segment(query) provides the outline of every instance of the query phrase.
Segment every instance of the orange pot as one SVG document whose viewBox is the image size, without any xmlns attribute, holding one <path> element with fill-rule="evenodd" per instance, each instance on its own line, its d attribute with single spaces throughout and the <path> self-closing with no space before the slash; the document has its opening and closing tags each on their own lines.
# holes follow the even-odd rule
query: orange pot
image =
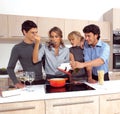
<svg viewBox="0 0 120 114">
<path fill-rule="evenodd" d="M 51 86 L 54 87 L 61 87 L 65 86 L 67 78 L 54 78 L 47 80 L 49 81 Z"/>
<path fill-rule="evenodd" d="M 62 86 L 64 87 L 51 87 L 50 90 L 51 93 L 56 92 L 66 92 L 66 87 Z"/>
</svg>

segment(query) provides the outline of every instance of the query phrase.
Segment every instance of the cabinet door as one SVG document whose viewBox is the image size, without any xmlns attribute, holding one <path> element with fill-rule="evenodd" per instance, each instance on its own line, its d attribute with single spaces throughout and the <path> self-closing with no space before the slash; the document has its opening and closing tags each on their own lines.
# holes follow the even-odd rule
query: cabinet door
<svg viewBox="0 0 120 114">
<path fill-rule="evenodd" d="M 0 114 L 4 114 L 2 113 L 7 114 L 45 114 L 45 110 L 44 101 L 34 101 L 30 102 L 26 102 L 14 103 L 3 104 L 0 104 Z"/>
<path fill-rule="evenodd" d="M 112 9 L 106 12 L 103 16 L 103 20 L 108 21 L 110 22 L 112 26 L 111 25 L 111 30 L 120 30 L 120 9 L 114 8 L 112 8 Z"/>
<path fill-rule="evenodd" d="M 104 22 L 98 21 L 89 21 L 89 24 L 95 24 L 99 26 L 100 30 L 100 36 L 101 40 L 106 41 L 110 41 L 110 23 L 105 21 Z"/>
<path fill-rule="evenodd" d="M 120 94 L 112 94 L 108 95 L 104 95 L 100 96 L 100 114 L 120 114 Z"/>
<path fill-rule="evenodd" d="M 120 80 L 120 72 L 111 72 L 113 73 L 109 73 L 110 80 Z"/>
<path fill-rule="evenodd" d="M 9 37 L 15 38 L 13 37 L 19 37 L 17 38 L 23 37 L 23 34 L 21 30 L 22 23 L 26 20 L 31 20 L 35 22 L 37 25 L 37 17 L 24 16 L 20 16 L 10 15 L 8 16 L 9 28 Z"/>
<path fill-rule="evenodd" d="M 113 30 L 118 30 L 116 29 L 120 30 L 120 9 L 113 9 L 113 17 L 110 18 L 113 18 Z"/>
<path fill-rule="evenodd" d="M 8 24 L 7 15 L 0 15 L 0 38 L 3 38 L 8 36 Z"/>
<path fill-rule="evenodd" d="M 2 87 L 3 88 L 8 86 L 8 78 L 0 78 L 0 87 Z M 1 77 L 2 77 L 2 76 L 1 75 Z"/>
<path fill-rule="evenodd" d="M 50 18 L 45 18 L 47 17 L 43 18 L 45 17 L 42 17 L 38 18 L 38 29 L 40 30 L 38 30 L 41 37 L 46 38 L 48 38 L 48 34 L 49 30 L 55 26 L 59 27 L 62 31 L 63 33 L 63 40 L 64 38 L 64 19 Z"/>
<path fill-rule="evenodd" d="M 87 25 L 88 25 L 88 21 L 80 20 L 75 20 L 65 19 L 65 39 L 68 39 L 68 34 L 73 31 L 79 31 L 80 32 L 82 36 L 84 36 L 83 32 L 83 28 Z"/>
<path fill-rule="evenodd" d="M 98 100 L 99 100 L 98 96 L 94 96 L 90 97 L 90 96 L 88 97 L 84 97 L 74 98 L 58 99 L 52 100 L 48 100 L 44 101 L 46 102 L 46 114 L 98 114 L 99 112 L 99 108 L 98 104 L 99 106 Z"/>
</svg>

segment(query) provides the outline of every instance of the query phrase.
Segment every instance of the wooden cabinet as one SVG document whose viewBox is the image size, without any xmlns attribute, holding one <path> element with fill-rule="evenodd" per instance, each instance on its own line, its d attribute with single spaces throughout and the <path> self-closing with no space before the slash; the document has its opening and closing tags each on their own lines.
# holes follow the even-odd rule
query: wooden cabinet
<svg viewBox="0 0 120 114">
<path fill-rule="evenodd" d="M 8 89 L 8 86 L 13 85 L 13 83 L 11 79 L 10 79 L 8 75 L 0 75 L 0 88 L 4 90 L 5 88 L 5 91 L 7 87 Z"/>
<path fill-rule="evenodd" d="M 26 20 L 31 20 L 35 22 L 37 25 L 37 17 L 23 16 L 9 15 L 8 18 L 8 22 L 9 26 L 8 29 L 9 33 L 9 37 L 15 38 L 15 37 L 19 38 L 23 37 L 23 32 L 22 34 L 21 27 L 22 23 Z"/>
<path fill-rule="evenodd" d="M 113 73 L 109 73 L 110 80 L 120 80 L 120 72 L 111 72 Z"/>
<path fill-rule="evenodd" d="M 59 99 L 47 100 L 45 101 L 46 105 L 46 114 L 99 114 L 99 97 L 97 96 L 90 96 L 88 97 L 83 97 L 73 98 Z"/>
<path fill-rule="evenodd" d="M 8 35 L 8 16 L 6 15 L 0 15 L 0 38 L 6 38 Z"/>
<path fill-rule="evenodd" d="M 112 94 L 108 95 L 101 95 L 100 98 L 100 114 L 120 114 L 120 94 Z"/>
<path fill-rule="evenodd" d="M 49 18 L 43 17 L 39 17 L 38 20 L 38 29 L 40 36 L 44 38 L 48 38 L 48 34 L 49 30 L 55 26 L 59 27 L 62 31 L 63 33 L 63 40 L 64 38 L 64 19 L 59 19 L 61 18 L 57 19 L 59 18 Z"/>
<path fill-rule="evenodd" d="M 45 110 L 44 101 L 33 101 L 29 102 L 24 102 L 14 103 L 10 103 L 0 104 L 0 114 L 4 114 L 2 113 L 7 114 L 45 114 Z"/>
<path fill-rule="evenodd" d="M 35 22 L 38 26 L 38 32 L 40 36 L 44 38 L 48 38 L 48 33 L 51 28 L 55 26 L 59 27 L 62 30 L 63 34 L 63 39 L 68 40 L 68 34 L 73 31 L 78 31 L 84 36 L 83 32 L 83 28 L 87 25 L 93 23 L 99 25 L 101 30 L 101 36 L 102 40 L 106 40 L 109 41 L 110 39 L 110 26 L 109 22 L 93 21 L 84 20 L 72 19 L 68 19 L 54 18 L 40 17 L 26 16 L 10 15 L 0 15 L 0 27 L 1 25 L 0 32 L 0 39 L 2 36 L 2 38 L 6 37 L 8 38 L 12 38 L 11 40 L 16 38 L 20 38 L 23 37 L 23 32 L 22 34 L 21 27 L 22 23 L 26 20 L 31 20 Z M 116 19 L 120 20 L 117 18 L 116 18 Z"/>
<path fill-rule="evenodd" d="M 111 23 L 111 29 L 114 30 L 120 30 L 120 9 L 114 8 L 112 8 L 112 9 L 103 14 L 103 20 L 108 21 Z"/>
<path fill-rule="evenodd" d="M 65 39 L 68 39 L 68 34 L 73 31 L 79 31 L 80 32 L 82 36 L 84 36 L 83 32 L 83 28 L 87 25 L 88 25 L 88 21 L 86 20 L 77 20 L 73 19 L 75 20 L 69 19 L 65 19 Z"/>
<path fill-rule="evenodd" d="M 119 29 L 120 31 L 120 9 L 113 9 L 113 30 Z"/>
<path fill-rule="evenodd" d="M 111 43 L 110 41 L 111 49 L 111 58 L 110 56 L 111 60 L 110 63 L 111 69 L 109 70 L 113 70 L 113 54 L 112 56 L 113 52 L 113 30 L 117 30 L 120 31 L 120 9 L 114 8 L 111 9 L 105 13 L 103 15 L 103 20 L 106 21 L 110 22 L 110 26 L 111 36 Z M 114 78 L 115 79 L 117 78 L 113 76 L 112 75 L 112 80 Z"/>
<path fill-rule="evenodd" d="M 100 32 L 101 38 L 101 40 L 106 41 L 110 41 L 110 23 L 105 21 L 104 22 L 102 21 L 95 21 L 81 20 L 75 20 L 65 19 L 65 38 L 67 39 L 68 34 L 72 31 L 79 31 L 81 34 L 82 35 L 84 36 L 83 29 L 84 27 L 90 24 L 95 24 L 99 26 L 100 28 L 101 34 Z"/>
<path fill-rule="evenodd" d="M 3 90 L 5 86 L 6 87 L 7 87 L 9 82 L 9 79 L 7 78 L 5 78 L 1 76 L 0 79 L 0 86 Z"/>
<path fill-rule="evenodd" d="M 100 30 L 100 36 L 101 40 L 106 41 L 110 41 L 110 36 L 111 38 L 110 33 L 110 23 L 106 21 L 89 21 L 89 24 L 95 24 L 99 26 Z"/>
</svg>

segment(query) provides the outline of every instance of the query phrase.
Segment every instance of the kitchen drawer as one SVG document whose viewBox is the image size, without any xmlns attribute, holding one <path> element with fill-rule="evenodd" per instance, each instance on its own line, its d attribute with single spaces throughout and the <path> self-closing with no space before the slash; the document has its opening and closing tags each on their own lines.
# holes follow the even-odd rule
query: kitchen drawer
<svg viewBox="0 0 120 114">
<path fill-rule="evenodd" d="M 44 101 L 32 101 L 30 102 L 26 102 L 12 103 L 6 103 L 0 104 L 0 114 L 45 114 L 45 110 Z"/>
<path fill-rule="evenodd" d="M 81 97 L 61 99 L 56 99 L 48 100 L 44 101 L 46 102 L 46 114 L 99 114 L 99 97 L 97 96 L 90 96 L 88 97 Z"/>
<path fill-rule="evenodd" d="M 101 95 L 100 98 L 100 114 L 120 114 L 120 94 L 111 94 L 107 95 Z"/>
</svg>

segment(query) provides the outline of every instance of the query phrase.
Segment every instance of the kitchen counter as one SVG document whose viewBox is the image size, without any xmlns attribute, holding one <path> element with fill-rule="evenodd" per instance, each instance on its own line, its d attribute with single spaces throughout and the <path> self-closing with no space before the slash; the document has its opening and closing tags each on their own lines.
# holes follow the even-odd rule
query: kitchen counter
<svg viewBox="0 0 120 114">
<path fill-rule="evenodd" d="M 1 74 L 0 73 L 0 78 L 9 78 L 8 74 L 3 75 Z"/>
<path fill-rule="evenodd" d="M 41 100 L 51 99 L 60 98 L 78 97 L 83 96 L 89 96 L 100 95 L 105 94 L 120 93 L 120 80 L 115 80 L 113 81 L 105 81 L 103 85 L 99 85 L 98 83 L 94 84 L 90 84 L 86 82 L 85 83 L 90 86 L 94 88 L 95 88 L 95 90 L 79 91 L 69 92 L 53 93 L 45 93 L 45 88 L 44 90 L 45 86 L 43 85 L 35 85 L 31 86 L 31 89 L 35 90 L 32 92 L 29 91 L 24 88 L 19 90 L 20 92 L 20 94 L 15 96 L 5 97 L 0 97 L 0 103 L 6 103 L 15 102 L 26 101 Z M 28 90 L 28 87 L 27 88 Z"/>
</svg>

